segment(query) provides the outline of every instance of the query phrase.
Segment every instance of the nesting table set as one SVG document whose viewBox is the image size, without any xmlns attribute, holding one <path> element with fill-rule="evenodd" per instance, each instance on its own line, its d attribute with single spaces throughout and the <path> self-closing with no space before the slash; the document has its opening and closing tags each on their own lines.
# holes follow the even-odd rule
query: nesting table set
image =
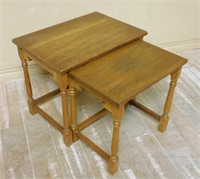
<svg viewBox="0 0 200 179">
<path fill-rule="evenodd" d="M 175 87 L 183 65 L 187 62 L 187 60 L 144 41 L 143 38 L 147 32 L 97 12 L 94 12 L 78 18 L 59 24 L 13 39 L 13 43 L 17 44 L 19 56 L 22 64 L 25 80 L 29 110 L 32 115 L 37 113 L 41 115 L 63 134 L 65 144 L 69 146 L 79 139 L 83 140 L 87 144 L 108 162 L 108 171 L 112 174 L 117 172 L 119 161 L 118 157 L 119 137 L 119 131 L 121 122 L 121 118 L 125 110 L 125 106 L 129 104 L 133 105 L 155 118 L 159 123 L 158 130 L 162 132 L 166 130 L 169 118 L 169 114 Z M 136 96 L 143 91 L 162 79 L 168 75 L 172 77 L 162 116 L 156 113 L 136 101 Z M 111 112 L 113 117 L 113 130 L 111 148 L 111 153 L 109 154 L 104 151 L 81 132 L 85 128 L 101 118 L 109 112 Z M 28 62 L 32 60 L 47 71 L 57 83 L 59 88 L 37 99 L 33 98 L 31 83 L 28 68 Z M 94 95 L 102 101 L 103 109 L 79 124 L 76 119 L 76 91 L 83 89 Z M 61 125 L 38 106 L 60 93 L 62 101 L 63 125 Z M 68 104 L 68 95 L 70 98 L 70 104 Z M 69 106 L 70 112 L 68 111 Z"/>
</svg>

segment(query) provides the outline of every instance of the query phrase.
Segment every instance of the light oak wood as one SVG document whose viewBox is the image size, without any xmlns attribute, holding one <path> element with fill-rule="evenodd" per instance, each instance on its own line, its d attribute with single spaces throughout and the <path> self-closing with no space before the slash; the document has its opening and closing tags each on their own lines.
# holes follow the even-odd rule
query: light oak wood
<svg viewBox="0 0 200 179">
<path fill-rule="evenodd" d="M 93 92 L 101 98 L 110 102 L 119 104 L 126 103 L 137 96 L 141 92 L 157 82 L 166 76 L 172 73 L 187 62 L 184 58 L 181 57 L 148 43 L 141 40 L 137 40 L 137 41 L 110 53 L 109 54 L 70 72 L 70 76 L 84 87 Z"/>
<path fill-rule="evenodd" d="M 147 32 L 127 24 L 119 21 L 107 16 L 97 12 L 93 12 L 84 16 L 49 27 L 17 38 L 13 39 L 13 43 L 14 43 L 25 51 L 28 57 L 33 60 L 49 71 L 55 71 L 59 73 L 64 73 L 79 66 L 106 54 L 142 37 L 147 34 Z"/>
<path fill-rule="evenodd" d="M 34 110 L 37 104 L 43 101 L 44 102 L 50 98 L 52 94 L 46 95 L 36 100 L 36 104 L 33 98 L 30 79 L 28 69 L 27 61 L 34 61 L 48 72 L 49 72 L 51 77 L 56 81 L 59 87 L 62 100 L 62 105 L 64 129 L 63 136 L 64 134 L 64 140 L 67 146 L 70 146 L 75 138 L 71 128 L 75 128 L 75 117 L 73 115 L 72 126 L 69 119 L 67 96 L 68 72 L 73 69 L 87 63 L 113 51 L 138 39 L 141 39 L 148 33 L 145 31 L 117 20 L 97 12 L 93 12 L 84 16 L 73 19 L 29 34 L 13 39 L 13 43 L 17 45 L 20 58 L 21 58 L 25 78 L 28 100 L 29 110 L 31 114 L 35 114 L 38 109 Z M 49 121 L 49 115 L 43 111 L 41 115 Z"/>
<path fill-rule="evenodd" d="M 168 114 L 170 111 L 172 101 L 176 84 L 181 72 L 181 69 L 178 69 L 178 70 L 171 74 L 171 79 L 170 86 L 166 100 L 164 108 L 164 112 L 161 118 L 160 117 L 160 121 L 158 129 L 159 131 L 164 132 L 166 130 L 169 118 Z"/>
<path fill-rule="evenodd" d="M 159 121 L 159 131 L 163 132 L 166 130 L 168 122 L 168 113 L 169 113 L 173 97 L 174 89 L 177 81 L 180 74 L 181 68 L 187 61 L 187 60 L 141 40 L 138 40 L 96 60 L 69 72 L 69 84 L 70 88 L 81 88 L 81 87 L 95 95 L 103 102 L 103 106 L 111 112 L 113 116 L 113 127 L 111 147 L 111 153 L 108 162 L 108 172 L 113 175 L 117 172 L 119 163 L 118 153 L 119 141 L 119 134 L 121 122 L 121 118 L 126 104 L 128 102 L 149 114 Z M 168 75 L 171 75 L 171 81 L 169 90 L 164 107 L 164 112 L 162 116 L 159 115 L 133 100 L 137 95 Z M 91 147 L 102 156 L 103 152 L 86 137 L 85 135 L 83 141 Z M 71 109 L 72 113 L 76 111 L 76 103 L 72 100 L 76 100 L 74 94 L 72 97 Z M 73 130 L 82 135 L 78 128 Z M 71 114 L 72 120 L 76 114 Z"/>
</svg>

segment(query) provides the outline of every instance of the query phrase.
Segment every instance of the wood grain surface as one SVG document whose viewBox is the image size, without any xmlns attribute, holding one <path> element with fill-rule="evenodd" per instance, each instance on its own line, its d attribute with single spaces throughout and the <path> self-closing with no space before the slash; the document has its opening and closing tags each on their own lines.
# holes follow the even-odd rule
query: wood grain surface
<svg viewBox="0 0 200 179">
<path fill-rule="evenodd" d="M 92 13 L 84 16 L 44 29 L 13 39 L 13 42 L 20 48 L 21 48 L 32 57 L 34 61 L 55 71 L 60 73 L 64 73 L 69 70 L 97 58 L 131 42 L 137 39 L 142 37 L 147 34 L 147 32 L 132 26 L 124 23 L 102 14 L 97 12 Z"/>
<path fill-rule="evenodd" d="M 153 45 L 148 43 L 141 40 L 138 40 L 115 51 L 92 62 L 73 70 L 69 74 L 69 76 L 76 80 L 85 87 L 109 101 L 110 100 L 115 103 L 119 104 L 123 104 L 127 102 L 139 93 L 150 86 L 154 84 L 161 79 L 175 71 L 187 62 L 187 60 L 181 57 L 171 53 Z"/>
</svg>

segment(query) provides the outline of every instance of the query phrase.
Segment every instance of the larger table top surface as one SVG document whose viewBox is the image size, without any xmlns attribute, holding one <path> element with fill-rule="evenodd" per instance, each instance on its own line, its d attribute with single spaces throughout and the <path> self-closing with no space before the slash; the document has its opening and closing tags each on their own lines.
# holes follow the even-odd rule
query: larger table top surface
<svg viewBox="0 0 200 179">
<path fill-rule="evenodd" d="M 145 89 L 149 87 L 169 74 L 175 71 L 187 62 L 187 60 L 174 54 L 148 43 L 141 40 L 137 40 L 139 41 L 134 42 L 108 54 L 98 59 L 69 72 L 69 76 L 77 81 L 85 87 L 91 91 L 110 101 L 118 104 L 122 104 L 127 102 Z"/>
<path fill-rule="evenodd" d="M 121 47 L 147 34 L 147 32 L 127 24 L 119 21 L 107 16 L 97 12 L 95 12 L 54 26 L 52 26 L 17 38 L 12 41 L 20 48 L 21 48 L 28 53 L 34 58 L 34 60 L 51 69 L 60 73 L 64 73 L 72 69 L 82 65 Z"/>
</svg>

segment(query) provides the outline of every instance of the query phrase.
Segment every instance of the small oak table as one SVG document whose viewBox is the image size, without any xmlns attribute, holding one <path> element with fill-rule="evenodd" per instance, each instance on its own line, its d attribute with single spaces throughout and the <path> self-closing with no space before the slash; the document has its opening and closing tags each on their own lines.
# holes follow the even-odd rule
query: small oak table
<svg viewBox="0 0 200 179">
<path fill-rule="evenodd" d="M 168 113 L 169 113 L 176 83 L 181 71 L 182 66 L 187 62 L 187 60 L 153 45 L 143 41 L 144 40 L 138 40 L 133 42 L 98 59 L 69 72 L 69 93 L 71 97 L 71 125 L 73 132 L 74 141 L 79 138 L 82 140 L 92 148 L 108 162 L 108 171 L 112 174 L 116 173 L 118 168 L 118 156 L 119 134 L 119 130 L 121 121 L 121 117 L 124 111 L 126 103 L 128 103 L 137 107 L 150 115 L 159 121 L 158 130 L 162 132 L 166 130 L 169 118 Z M 84 128 L 96 121 L 107 113 L 107 111 L 111 111 L 113 118 L 113 131 L 111 149 L 111 154 L 108 154 L 99 147 L 82 133 L 81 132 Z M 168 75 L 171 75 L 171 79 L 170 86 L 166 100 L 163 113 L 161 116 L 136 101 L 136 96 L 143 91 Z M 82 88 L 97 96 L 103 103 L 103 109 L 78 125 L 76 122 L 76 104 L 75 89 L 80 89 Z"/>
<path fill-rule="evenodd" d="M 13 39 L 13 43 L 17 44 L 19 56 L 21 60 L 24 73 L 27 94 L 28 96 L 28 102 L 29 110 L 32 115 L 38 113 L 41 115 L 60 131 L 63 133 L 65 143 L 69 147 L 73 142 L 72 131 L 70 127 L 70 122 L 68 112 L 67 94 L 68 78 L 68 73 L 69 71 L 100 57 L 126 45 L 138 39 L 142 39 L 147 32 L 97 12 L 89 14 L 51 27 L 50 27 Z M 58 83 L 59 89 L 51 92 L 37 99 L 33 99 L 31 83 L 29 75 L 27 61 L 31 60 L 35 62 L 51 74 L 52 78 Z M 62 126 L 56 122 L 53 118 L 42 110 L 38 105 L 49 99 L 59 93 L 61 94 L 62 102 L 63 121 L 64 125 Z"/>
</svg>

